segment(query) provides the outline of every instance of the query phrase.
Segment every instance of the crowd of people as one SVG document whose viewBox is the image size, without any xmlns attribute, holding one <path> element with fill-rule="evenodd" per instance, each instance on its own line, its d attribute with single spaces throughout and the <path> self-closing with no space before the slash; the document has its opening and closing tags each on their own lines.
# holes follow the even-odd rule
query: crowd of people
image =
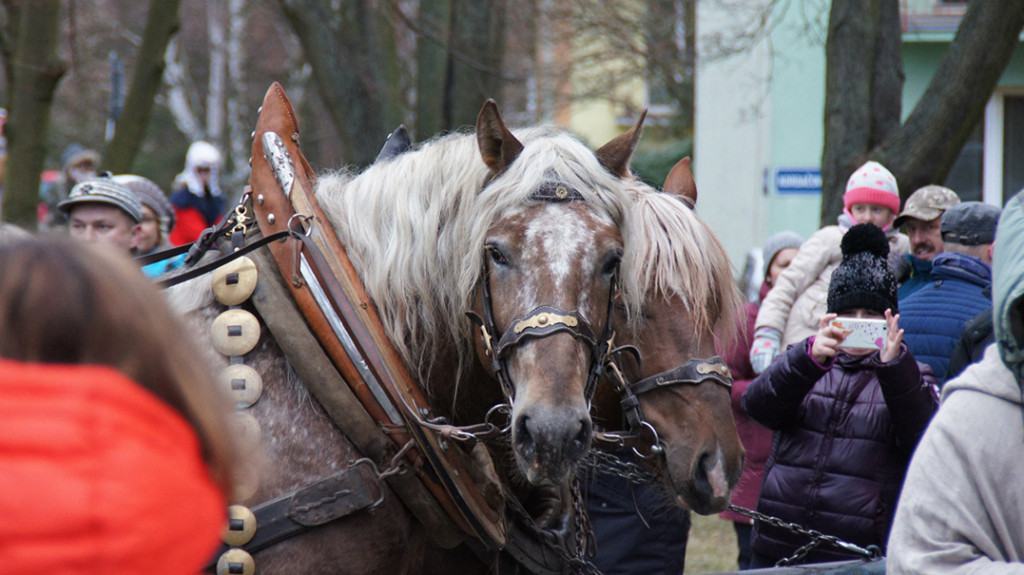
<svg viewBox="0 0 1024 575">
<path fill-rule="evenodd" d="M 76 144 L 69 146 L 62 155 L 62 167 L 54 181 L 45 183 L 40 190 L 39 228 L 44 231 L 68 231 L 75 239 L 110 245 L 136 256 L 145 256 L 167 248 L 191 243 L 198 239 L 202 231 L 218 222 L 226 210 L 225 195 L 221 188 L 219 175 L 222 159 L 217 148 L 204 140 L 191 144 L 186 155 L 184 169 L 175 178 L 170 195 L 149 178 L 135 174 L 98 173 L 100 158 L 99 153 Z M 147 275 L 155 276 L 176 268 L 182 261 L 178 259 L 143 268 Z"/>
<path fill-rule="evenodd" d="M 98 173 L 99 154 L 76 145 L 65 151 L 59 176 L 40 191 L 40 233 L 35 235 L 9 225 L 0 225 L 0 488 L 0 514 L 7 519 L 0 531 L 0 571 L 15 573 L 197 573 L 208 562 L 219 544 L 240 461 L 229 416 L 231 406 L 205 364 L 194 360 L 201 354 L 151 279 L 181 265 L 183 256 L 141 267 L 131 259 L 196 239 L 202 229 L 215 223 L 223 215 L 223 195 L 216 183 L 219 155 L 210 144 L 193 144 L 179 191 L 169 197 L 154 181 L 139 175 Z M 189 225 L 175 235 L 181 221 Z"/>
<path fill-rule="evenodd" d="M 759 302 L 749 302 L 736 347 L 723 351 L 734 377 L 733 410 L 748 458 L 733 503 L 886 555 L 888 573 L 1023 572 L 1024 543 L 1020 512 L 1023 493 L 1009 480 L 1020 465 L 1012 453 L 1024 430 L 1022 380 L 1024 307 L 1019 306 L 1024 273 L 1024 196 L 1013 197 L 1004 209 L 980 202 L 961 201 L 954 190 L 934 184 L 915 190 L 901 208 L 896 179 L 883 165 L 868 161 L 849 177 L 838 224 L 823 227 L 803 242 L 790 231 L 770 237 L 763 247 L 764 278 Z M 804 535 L 729 510 L 721 515 L 736 524 L 739 569 L 861 558 L 859 551 L 813 542 Z M 853 332 L 850 319 L 884 321 L 884 336 L 854 348 L 843 344 Z"/>
<path fill-rule="evenodd" d="M 758 300 L 746 304 L 736 338 L 719 350 L 733 374 L 732 407 L 747 458 L 732 503 L 887 555 L 887 568 L 894 573 L 1023 571 L 1024 547 L 1024 494 L 1013 479 L 1022 465 L 1014 452 L 1024 433 L 1024 195 L 1018 193 L 1004 208 L 960 199 L 954 190 L 934 184 L 916 190 L 902 206 L 896 178 L 883 165 L 869 160 L 849 177 L 839 220 L 804 239 L 789 230 L 769 237 L 763 247 L 764 273 Z M 189 361 L 188 339 L 154 287 L 123 255 L 144 256 L 193 241 L 225 214 L 225 197 L 217 180 L 221 154 L 207 142 L 194 143 L 170 195 L 143 175 L 98 173 L 99 155 L 77 146 L 67 149 L 59 177 L 41 194 L 41 229 L 68 233 L 32 235 L 0 226 L 0 301 L 19 301 L 0 308 L 0 455 L 5 459 L 0 485 L 22 496 L 0 498 L 0 515 L 12 519 L 0 538 L 0 564 L 17 569 L 32 562 L 102 561 L 118 572 L 152 567 L 129 538 L 180 542 L 169 546 L 187 564 L 201 565 L 216 538 L 182 536 L 219 532 L 235 469 L 235 449 L 219 415 L 225 403 L 200 363 Z M 812 543 L 803 535 L 730 509 L 720 515 L 736 529 L 739 569 L 769 567 L 793 559 L 807 563 L 860 558 L 848 548 Z M 114 488 L 126 484 L 154 486 L 154 490 L 135 490 L 131 513 L 107 500 Z M 678 532 L 666 533 L 657 555 L 668 557 L 690 529 L 682 514 Z M 183 255 L 142 266 L 145 276 L 157 277 L 182 265 Z M 851 345 L 854 323 L 881 330 L 879 337 Z M 100 534 L 91 528 L 98 520 L 119 528 Z M 667 572 L 680 567 L 678 561 L 665 561 Z M 195 505 L 175 506 L 183 498 Z"/>
</svg>

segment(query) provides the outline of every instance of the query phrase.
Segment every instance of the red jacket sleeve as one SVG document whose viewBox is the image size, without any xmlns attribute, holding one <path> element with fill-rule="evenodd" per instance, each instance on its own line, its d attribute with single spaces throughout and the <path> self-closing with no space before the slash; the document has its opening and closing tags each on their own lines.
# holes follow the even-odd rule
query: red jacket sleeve
<svg viewBox="0 0 1024 575">
<path fill-rule="evenodd" d="M 169 235 L 169 242 L 176 246 L 191 243 L 196 241 L 207 226 L 203 217 L 196 209 L 187 207 L 181 208 L 175 205 L 174 209 L 176 221 L 175 226 Z"/>
</svg>

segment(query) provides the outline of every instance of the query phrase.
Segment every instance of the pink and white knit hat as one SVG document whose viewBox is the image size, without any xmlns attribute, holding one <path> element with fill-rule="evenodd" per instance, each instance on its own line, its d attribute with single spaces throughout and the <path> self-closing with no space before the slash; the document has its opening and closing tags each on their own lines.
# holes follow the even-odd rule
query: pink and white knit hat
<svg viewBox="0 0 1024 575">
<path fill-rule="evenodd" d="M 880 164 L 874 161 L 868 161 L 854 172 L 849 178 L 843 198 L 845 211 L 849 211 L 852 205 L 858 203 L 867 203 L 879 205 L 889 208 L 895 214 L 899 213 L 900 207 L 900 199 L 896 179 L 890 171 Z"/>
</svg>

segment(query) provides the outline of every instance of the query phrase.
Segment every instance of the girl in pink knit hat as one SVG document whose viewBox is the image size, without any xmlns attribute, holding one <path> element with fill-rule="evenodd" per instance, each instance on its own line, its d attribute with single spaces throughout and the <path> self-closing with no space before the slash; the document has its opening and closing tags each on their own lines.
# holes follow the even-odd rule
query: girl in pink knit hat
<svg viewBox="0 0 1024 575">
<path fill-rule="evenodd" d="M 886 231 L 892 227 L 892 222 L 900 210 L 900 199 L 895 177 L 882 165 L 873 161 L 868 161 L 850 176 L 843 198 L 844 202 L 843 214 L 856 224 L 869 222 Z"/>
<path fill-rule="evenodd" d="M 854 172 L 848 180 L 844 197 L 844 209 L 836 225 L 823 227 L 812 235 L 802 246 L 790 265 L 779 277 L 776 284 L 763 301 L 757 317 L 754 340 L 750 353 L 752 366 L 757 373 L 762 372 L 782 350 L 789 345 L 803 340 L 817 332 L 820 318 L 826 313 L 826 296 L 831 275 L 842 259 L 840 242 L 847 229 L 859 223 L 871 223 L 885 231 L 890 244 L 890 265 L 909 251 L 909 238 L 894 229 L 892 223 L 901 208 L 897 181 L 890 171 L 876 161 L 868 161 Z"/>
</svg>

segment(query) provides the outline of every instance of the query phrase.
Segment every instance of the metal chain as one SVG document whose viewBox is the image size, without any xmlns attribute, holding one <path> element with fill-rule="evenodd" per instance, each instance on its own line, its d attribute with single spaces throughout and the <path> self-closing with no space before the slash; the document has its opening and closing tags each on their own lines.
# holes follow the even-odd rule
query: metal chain
<svg viewBox="0 0 1024 575">
<path fill-rule="evenodd" d="M 589 516 L 582 495 L 578 478 L 573 478 L 570 487 L 574 520 L 575 538 L 576 548 L 570 561 L 574 568 L 575 572 L 584 575 L 601 575 L 600 571 L 588 558 L 593 556 L 596 551 L 596 542 Z"/>
<path fill-rule="evenodd" d="M 795 533 L 810 538 L 810 542 L 795 551 L 793 555 L 777 562 L 775 566 L 784 566 L 793 564 L 804 558 L 809 552 L 823 543 L 826 543 L 862 556 L 867 559 L 875 559 L 883 556 L 878 546 L 872 545 L 864 548 L 831 535 L 825 535 L 819 531 L 808 529 L 796 524 L 746 508 L 730 504 L 728 509 L 757 521 Z"/>
<path fill-rule="evenodd" d="M 577 549 L 570 551 L 564 539 L 551 530 L 544 529 L 538 526 L 533 516 L 527 511 L 518 498 L 514 497 L 508 497 L 506 509 L 510 510 L 518 519 L 520 525 L 533 532 L 538 540 L 542 541 L 551 549 L 556 552 L 567 565 L 571 566 L 572 573 L 582 575 L 601 575 L 600 570 L 586 558 L 586 551 L 581 547 L 581 536 L 593 538 L 592 531 L 581 494 L 579 490 L 578 483 L 574 481 L 572 492 L 573 524 L 575 532 L 575 545 Z M 582 545 L 586 545 L 586 539 L 583 539 Z"/>
<path fill-rule="evenodd" d="M 635 484 L 650 484 L 659 482 L 659 477 L 642 466 L 624 459 L 612 453 L 598 449 L 591 449 L 583 459 L 581 465 L 592 469 L 600 473 L 621 478 Z"/>
</svg>

